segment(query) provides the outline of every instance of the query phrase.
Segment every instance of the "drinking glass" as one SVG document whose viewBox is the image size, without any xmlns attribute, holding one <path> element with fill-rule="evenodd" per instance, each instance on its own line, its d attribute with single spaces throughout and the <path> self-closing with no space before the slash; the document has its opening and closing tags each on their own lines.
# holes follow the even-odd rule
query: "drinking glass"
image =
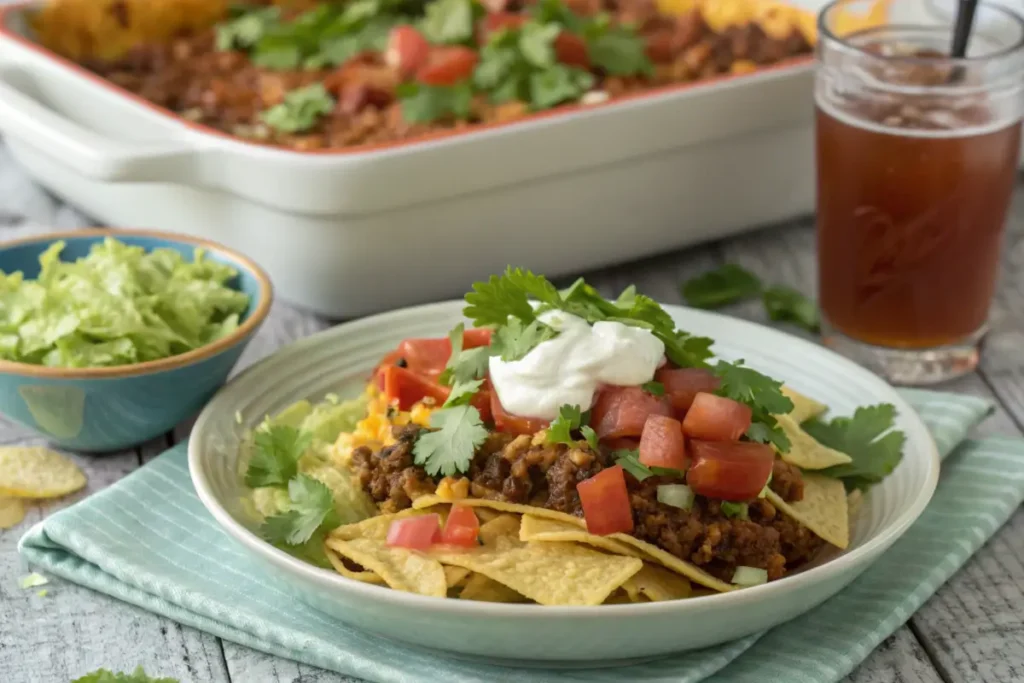
<svg viewBox="0 0 1024 683">
<path fill-rule="evenodd" d="M 950 58 L 956 4 L 934 0 L 896 0 L 882 22 L 842 34 L 851 16 L 867 15 L 877 0 L 835 0 L 820 13 L 816 84 L 817 226 L 820 300 L 824 342 L 899 384 L 931 384 L 969 372 L 976 367 L 995 286 L 1006 217 L 1017 178 L 1024 96 L 1024 20 L 1014 12 L 995 4 L 979 3 L 966 57 Z"/>
</svg>

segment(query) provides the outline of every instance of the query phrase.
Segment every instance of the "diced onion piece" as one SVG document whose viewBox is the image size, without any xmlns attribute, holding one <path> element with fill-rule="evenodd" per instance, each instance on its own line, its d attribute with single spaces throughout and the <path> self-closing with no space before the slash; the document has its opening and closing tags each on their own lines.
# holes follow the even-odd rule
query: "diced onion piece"
<svg viewBox="0 0 1024 683">
<path fill-rule="evenodd" d="M 659 503 L 685 510 L 690 510 L 694 502 L 695 496 L 694 492 L 688 486 L 681 484 L 666 484 L 658 486 L 657 491 L 657 499 Z"/>
<path fill-rule="evenodd" d="M 772 480 L 773 474 L 772 472 L 769 472 L 768 478 L 764 486 L 758 496 L 759 499 L 762 499 L 766 497 L 769 490 L 769 487 Z"/>
<path fill-rule="evenodd" d="M 760 585 L 768 582 L 768 578 L 767 570 L 748 566 L 737 566 L 732 581 L 733 584 L 746 587 Z"/>
</svg>

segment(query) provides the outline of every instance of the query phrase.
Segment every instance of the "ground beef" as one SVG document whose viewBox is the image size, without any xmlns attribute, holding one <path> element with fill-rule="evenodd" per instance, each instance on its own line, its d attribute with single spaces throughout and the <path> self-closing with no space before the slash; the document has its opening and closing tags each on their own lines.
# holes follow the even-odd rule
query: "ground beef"
<svg viewBox="0 0 1024 683">
<path fill-rule="evenodd" d="M 416 424 L 395 429 L 396 443 L 374 452 L 366 446 L 355 449 L 352 454 L 352 467 L 359 484 L 379 506 L 383 513 L 392 513 L 410 507 L 414 498 L 435 492 L 436 484 L 421 467 L 414 465 L 413 447 L 420 430 Z"/>
<path fill-rule="evenodd" d="M 804 484 L 800 470 L 796 467 L 776 458 L 773 467 L 772 477 L 769 487 L 786 502 L 795 502 L 803 499 Z"/>
</svg>

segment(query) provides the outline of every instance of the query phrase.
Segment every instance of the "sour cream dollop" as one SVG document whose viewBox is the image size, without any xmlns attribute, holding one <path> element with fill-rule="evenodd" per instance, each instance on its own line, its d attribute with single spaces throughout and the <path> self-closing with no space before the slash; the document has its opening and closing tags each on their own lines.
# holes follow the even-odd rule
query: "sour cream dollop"
<svg viewBox="0 0 1024 683">
<path fill-rule="evenodd" d="M 597 388 L 603 384 L 626 386 L 638 385 L 651 381 L 655 372 L 664 362 L 664 344 L 648 330 L 615 322 L 598 322 L 591 326 L 584 319 L 559 311 L 549 311 L 538 316 L 540 320 L 559 331 L 559 335 L 536 346 L 520 360 L 506 362 L 497 357 L 490 357 L 489 366 L 491 383 L 504 409 L 518 416 L 554 420 L 563 405 L 578 405 L 582 411 L 591 408 Z"/>
</svg>

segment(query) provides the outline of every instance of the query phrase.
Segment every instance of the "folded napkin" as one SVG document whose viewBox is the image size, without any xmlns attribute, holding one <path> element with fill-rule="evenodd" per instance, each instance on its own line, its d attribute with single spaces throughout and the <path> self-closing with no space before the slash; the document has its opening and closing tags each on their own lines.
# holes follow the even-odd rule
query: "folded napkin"
<svg viewBox="0 0 1024 683">
<path fill-rule="evenodd" d="M 762 683 L 769 681 L 824 683 L 840 680 L 896 629 L 1000 527 L 1024 499 L 1024 441 L 1007 439 L 964 440 L 969 430 L 990 413 L 991 405 L 977 398 L 910 390 L 902 392 L 927 423 L 945 460 L 937 494 L 923 515 L 897 544 L 844 591 L 810 612 L 766 633 L 702 651 L 671 656 L 627 667 L 580 670 L 517 669 L 450 657 L 354 630 L 289 597 L 244 549 L 222 532 L 196 497 L 188 474 L 185 445 L 177 446 L 114 485 L 34 526 L 21 541 L 20 550 L 30 563 L 49 572 L 207 632 L 259 650 L 372 681 L 414 683 L 488 681 L 635 681 L 651 683 Z"/>
</svg>

